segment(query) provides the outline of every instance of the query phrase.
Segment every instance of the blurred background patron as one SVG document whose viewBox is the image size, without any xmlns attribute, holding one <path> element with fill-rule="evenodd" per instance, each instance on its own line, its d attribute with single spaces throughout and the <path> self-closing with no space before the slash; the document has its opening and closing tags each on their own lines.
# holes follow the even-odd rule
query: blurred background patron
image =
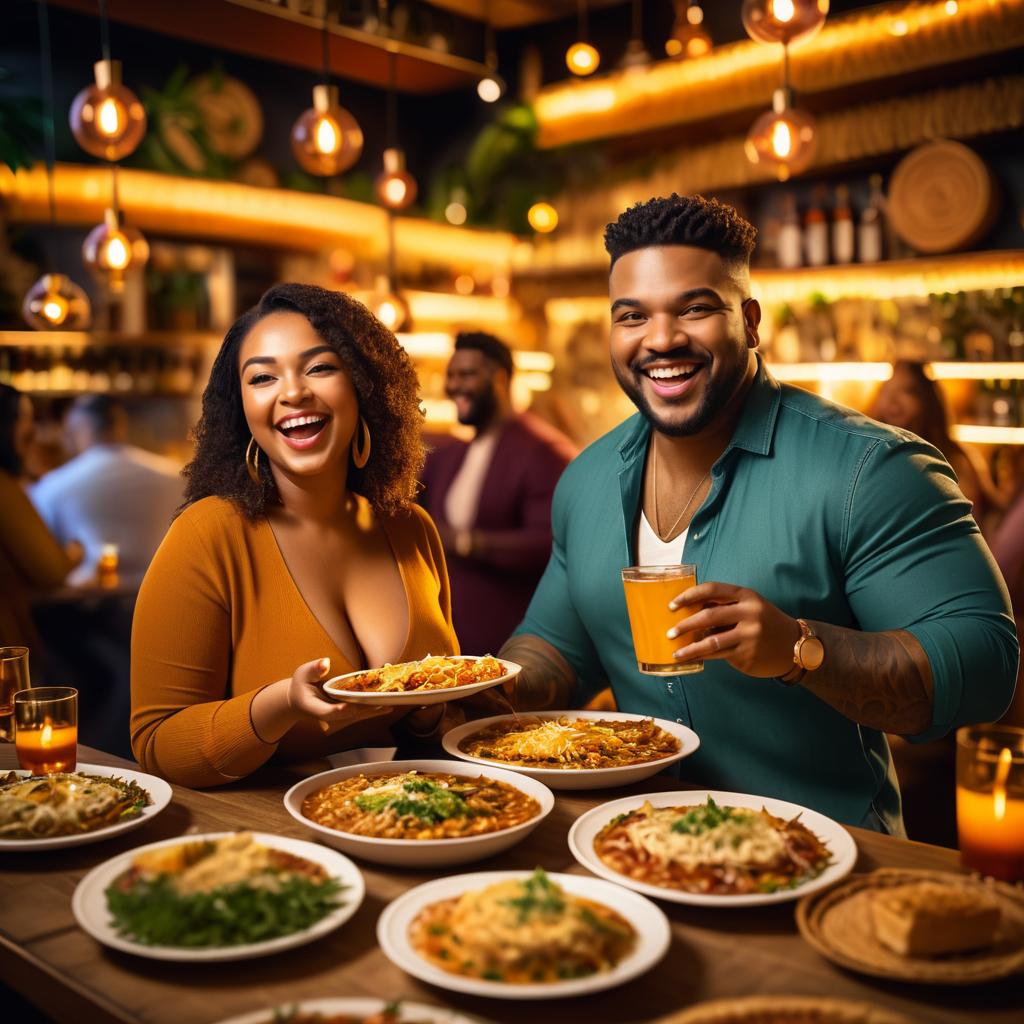
<svg viewBox="0 0 1024 1024">
<path fill-rule="evenodd" d="M 137 588 L 183 497 L 183 485 L 174 462 L 127 443 L 129 418 L 122 403 L 109 395 L 90 395 L 77 398 L 65 417 L 65 441 L 73 457 L 62 466 L 48 473 L 31 488 L 32 499 L 55 537 L 64 544 L 75 539 L 83 545 L 86 556 L 67 581 L 75 586 L 95 581 L 98 564 L 104 544 L 117 544 L 119 582 L 126 587 Z"/>
<path fill-rule="evenodd" d="M 31 599 L 36 594 L 59 587 L 82 553 L 73 546 L 66 551 L 51 534 L 26 495 L 21 482 L 25 457 L 32 442 L 34 415 L 30 398 L 7 385 L 0 383 L 0 595 L 0 645 L 35 645 L 36 635 L 31 616 Z"/>
<path fill-rule="evenodd" d="M 453 442 L 429 454 L 423 477 L 424 489 L 419 499 L 434 519 L 444 544 L 452 592 L 454 625 L 462 650 L 478 655 L 496 651 L 520 622 L 549 557 L 551 545 L 550 503 L 559 477 L 577 450 L 564 435 L 529 413 L 515 414 L 511 396 L 513 362 L 510 348 L 494 335 L 481 332 L 459 333 L 446 375 L 446 394 L 455 404 L 459 422 L 476 430 L 472 442 Z"/>
</svg>

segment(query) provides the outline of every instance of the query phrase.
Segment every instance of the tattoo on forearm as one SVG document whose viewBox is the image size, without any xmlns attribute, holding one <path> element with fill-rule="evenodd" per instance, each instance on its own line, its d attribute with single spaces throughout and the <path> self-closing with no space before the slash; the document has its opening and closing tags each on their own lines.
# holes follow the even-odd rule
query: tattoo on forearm
<svg viewBox="0 0 1024 1024">
<path fill-rule="evenodd" d="M 523 669 L 516 681 L 513 702 L 518 710 L 540 710 L 569 707 L 575 685 L 575 675 L 571 667 L 555 648 L 540 638 L 527 634 L 513 636 L 501 649 L 498 656 L 522 665 Z"/>
<path fill-rule="evenodd" d="M 933 689 L 930 667 L 926 654 L 917 639 L 907 631 L 869 633 L 814 622 L 815 632 L 821 637 L 827 653 L 822 668 L 805 676 L 802 684 L 854 722 L 879 730 L 910 735 L 922 732 L 929 726 L 932 717 Z"/>
</svg>

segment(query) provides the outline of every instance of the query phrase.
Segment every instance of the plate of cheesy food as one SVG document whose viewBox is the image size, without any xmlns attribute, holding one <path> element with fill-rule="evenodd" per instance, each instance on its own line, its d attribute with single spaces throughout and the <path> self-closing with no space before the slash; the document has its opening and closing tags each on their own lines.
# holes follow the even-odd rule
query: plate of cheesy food
<svg viewBox="0 0 1024 1024">
<path fill-rule="evenodd" d="M 0 773 L 0 852 L 34 851 L 75 846 L 103 840 L 141 826 L 165 809 L 172 797 L 171 787 L 162 779 L 134 770 L 79 763 L 76 771 L 39 776 L 20 770 Z"/>
<path fill-rule="evenodd" d="M 378 998 L 356 997 L 334 997 L 309 1000 L 279 1006 L 270 1011 L 264 1010 L 255 1011 L 223 1020 L 218 1024 L 485 1024 L 478 1018 L 470 1017 L 452 1010 L 402 1000 L 386 1002 Z"/>
<path fill-rule="evenodd" d="M 389 904 L 378 921 L 377 937 L 384 954 L 396 965 L 422 981 L 455 991 L 504 999 L 548 999 L 580 995 L 621 985 L 651 968 L 664 956 L 670 943 L 670 927 L 664 913 L 650 901 L 611 883 L 584 876 L 548 873 L 539 868 L 533 871 L 492 871 L 444 877 L 416 887 Z"/>
<path fill-rule="evenodd" d="M 353 672 L 330 678 L 322 685 L 326 694 L 338 701 L 379 705 L 425 706 L 459 699 L 510 681 L 522 670 L 520 665 L 487 655 L 481 657 L 462 655 L 428 656 L 422 659 Z"/>
<path fill-rule="evenodd" d="M 364 896 L 362 874 L 347 857 L 324 846 L 288 837 L 261 833 L 223 832 L 175 838 L 138 848 L 104 862 L 84 877 L 73 893 L 72 909 L 79 926 L 105 946 L 151 959 L 182 962 L 243 960 L 283 951 L 318 939 L 341 925 L 356 912 Z"/>
<path fill-rule="evenodd" d="M 852 836 L 839 824 L 817 812 L 779 799 L 718 791 L 697 791 L 651 793 L 608 802 L 593 809 L 576 820 L 569 834 L 570 849 L 579 863 L 598 875 L 645 894 L 677 903 L 718 906 L 748 906 L 785 902 L 831 885 L 851 872 L 858 854 Z"/>
<path fill-rule="evenodd" d="M 383 761 L 345 767 L 315 775 L 293 786 L 284 797 L 285 807 L 296 821 L 313 831 L 319 840 L 350 855 L 390 865 L 431 867 L 464 863 L 503 851 L 526 837 L 554 807 L 554 795 L 541 783 L 498 768 L 479 769 L 454 760 Z"/>
<path fill-rule="evenodd" d="M 496 765 L 525 775 L 556 789 L 592 789 L 626 785 L 649 777 L 696 751 L 700 742 L 696 732 L 681 724 L 625 712 L 579 711 L 550 711 L 504 715 L 467 722 L 446 733 L 442 741 L 445 751 L 456 757 L 479 765 Z"/>
</svg>

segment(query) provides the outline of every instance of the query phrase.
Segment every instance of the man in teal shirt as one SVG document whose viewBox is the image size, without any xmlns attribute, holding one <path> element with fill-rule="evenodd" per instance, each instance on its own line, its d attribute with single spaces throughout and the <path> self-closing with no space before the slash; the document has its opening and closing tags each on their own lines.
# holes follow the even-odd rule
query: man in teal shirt
<svg viewBox="0 0 1024 1024">
<path fill-rule="evenodd" d="M 620 709 L 675 720 L 696 730 L 702 746 L 680 769 L 686 780 L 710 787 L 784 798 L 816 809 L 847 823 L 903 835 L 899 793 L 884 732 L 900 733 L 919 741 L 933 739 L 962 724 L 998 719 L 1012 697 L 1019 650 L 1007 592 L 951 470 L 938 451 L 917 438 L 771 378 L 757 353 L 760 308 L 750 295 L 749 262 L 756 232 L 735 210 L 714 200 L 674 196 L 634 206 L 609 227 L 612 366 L 620 384 L 640 412 L 586 449 L 564 473 L 553 502 L 553 554 L 524 620 L 501 654 L 524 665 L 515 696 L 521 707 L 577 706 L 610 682 Z M 671 604 L 704 608 L 677 627 L 708 634 L 675 652 L 680 665 L 703 657 L 704 672 L 665 677 L 643 675 L 637 668 L 619 570 L 637 563 L 638 543 L 649 551 L 684 544 L 675 561 L 697 564 L 700 582 Z"/>
</svg>

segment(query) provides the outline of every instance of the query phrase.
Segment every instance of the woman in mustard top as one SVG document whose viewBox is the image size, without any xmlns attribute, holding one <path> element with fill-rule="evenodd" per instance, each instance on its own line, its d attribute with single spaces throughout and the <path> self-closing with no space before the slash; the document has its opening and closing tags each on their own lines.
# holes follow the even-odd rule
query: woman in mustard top
<svg viewBox="0 0 1024 1024">
<path fill-rule="evenodd" d="M 417 378 L 410 359 L 392 334 L 353 298 L 312 286 L 284 284 L 273 287 L 229 329 L 212 369 L 195 438 L 196 456 L 186 469 L 186 501 L 151 564 L 138 595 L 132 638 L 132 746 L 143 767 L 179 784 L 201 788 L 248 775 L 275 754 L 307 758 L 384 740 L 402 712 L 327 702 L 320 682 L 330 675 L 437 654 L 457 653 L 443 552 L 433 521 L 412 501 L 423 456 Z M 419 736 L 440 722 L 439 707 L 415 712 L 402 723 Z"/>
</svg>

